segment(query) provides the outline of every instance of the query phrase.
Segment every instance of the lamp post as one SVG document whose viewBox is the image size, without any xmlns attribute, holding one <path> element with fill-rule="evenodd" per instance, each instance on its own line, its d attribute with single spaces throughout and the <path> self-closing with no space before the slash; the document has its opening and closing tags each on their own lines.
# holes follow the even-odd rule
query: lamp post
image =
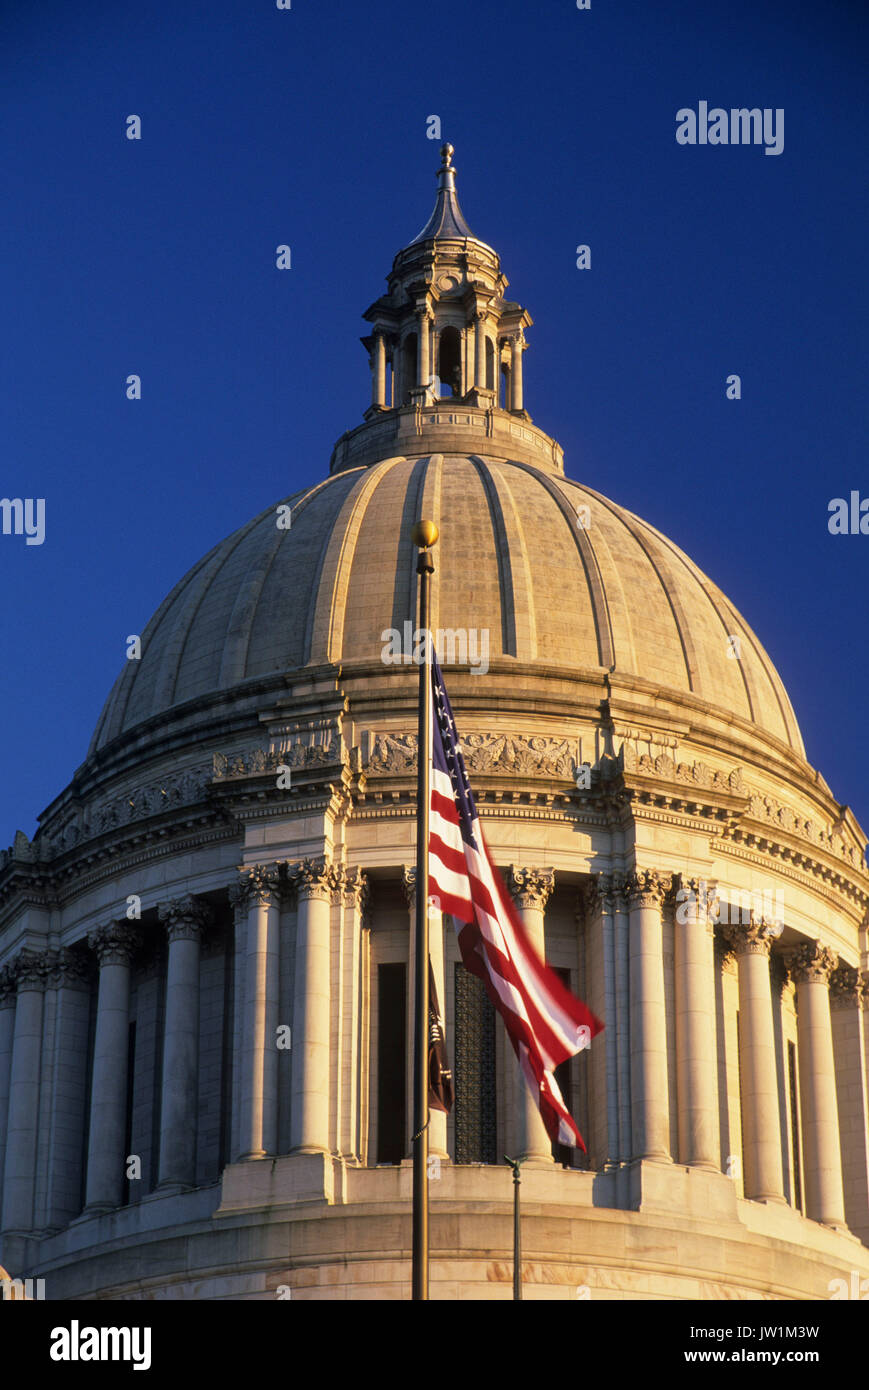
<svg viewBox="0 0 869 1390">
<path fill-rule="evenodd" d="M 513 1301 L 522 1301 L 521 1249 L 520 1185 L 521 1181 L 520 1168 L 525 1158 L 511 1158 L 505 1155 L 505 1162 L 511 1166 L 513 1173 L 514 1197 L 514 1259 L 513 1282 Z"/>
</svg>

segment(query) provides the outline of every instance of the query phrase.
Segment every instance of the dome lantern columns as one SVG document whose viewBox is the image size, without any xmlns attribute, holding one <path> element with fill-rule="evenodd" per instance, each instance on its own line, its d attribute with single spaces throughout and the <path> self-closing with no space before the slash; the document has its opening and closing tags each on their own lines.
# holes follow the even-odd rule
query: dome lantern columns
<svg viewBox="0 0 869 1390">
<path fill-rule="evenodd" d="M 508 284 L 495 251 L 472 234 L 458 206 L 451 146 L 444 145 L 438 177 L 439 191 L 435 210 L 422 232 L 396 255 L 388 280 L 389 291 L 369 307 L 363 317 L 373 325 L 371 335 L 362 339 L 370 359 L 373 397 L 364 418 L 369 421 L 390 408 L 432 406 L 443 392 L 465 405 L 488 411 L 499 407 L 498 367 L 503 366 L 505 380 L 504 411 L 530 421 L 525 411 L 522 358 L 526 345 L 524 331 L 534 320 L 519 304 L 503 298 Z M 393 363 L 392 392 L 387 388 L 386 361 Z"/>
</svg>

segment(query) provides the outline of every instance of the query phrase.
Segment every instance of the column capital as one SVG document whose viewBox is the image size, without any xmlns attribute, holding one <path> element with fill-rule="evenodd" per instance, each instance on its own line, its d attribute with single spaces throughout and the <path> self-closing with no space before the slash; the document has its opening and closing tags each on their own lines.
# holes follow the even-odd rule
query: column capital
<svg viewBox="0 0 869 1390">
<path fill-rule="evenodd" d="M 714 933 L 714 945 L 715 957 L 721 970 L 730 974 L 735 974 L 738 970 L 736 951 L 733 942 L 725 938 L 723 931 L 717 929 Z"/>
<path fill-rule="evenodd" d="M 123 922 L 112 922 L 98 928 L 88 934 L 88 945 L 96 954 L 100 967 L 110 964 L 129 965 L 135 952 L 141 941 L 141 935 L 138 929 L 129 927 Z"/>
<path fill-rule="evenodd" d="M 832 974 L 838 963 L 837 955 L 818 941 L 805 941 L 786 955 L 786 963 L 793 978 L 799 983 L 817 983 L 828 984 Z"/>
<path fill-rule="evenodd" d="M 8 964 L 13 985 L 19 994 L 27 990 L 42 991 L 45 987 L 47 979 L 51 969 L 54 952 L 47 950 L 38 951 L 31 948 L 25 948 Z"/>
<path fill-rule="evenodd" d="M 748 923 L 730 924 L 722 925 L 722 934 L 725 940 L 736 952 L 737 956 L 759 954 L 769 957 L 773 941 L 781 934 L 777 925 L 762 918 L 757 918 Z"/>
<path fill-rule="evenodd" d="M 671 874 L 652 869 L 641 869 L 637 868 L 626 876 L 626 888 L 629 906 L 656 907 L 660 909 L 671 890 L 673 881 Z"/>
<path fill-rule="evenodd" d="M 611 915 L 617 908 L 624 907 L 627 900 L 623 875 L 602 871 L 582 885 L 580 892 L 580 899 L 586 916 L 592 915 L 598 912 L 602 915 Z"/>
<path fill-rule="evenodd" d="M 91 963 L 85 955 L 67 948 L 61 948 L 52 954 L 49 977 L 50 983 L 54 988 L 69 988 L 89 991 L 91 976 Z"/>
<path fill-rule="evenodd" d="M 700 878 L 681 874 L 674 877 L 675 900 L 676 906 L 675 920 L 678 925 L 688 925 L 703 924 L 710 932 L 719 918 L 720 903 L 717 883 Z"/>
<path fill-rule="evenodd" d="M 416 866 L 403 865 L 401 882 L 407 906 L 412 912 L 415 908 L 416 892 Z"/>
<path fill-rule="evenodd" d="M 0 1008 L 7 1007 L 15 1007 L 16 989 L 15 976 L 10 963 L 0 967 Z"/>
<path fill-rule="evenodd" d="M 341 886 L 343 894 L 345 907 L 354 908 L 364 915 L 368 910 L 370 899 L 370 885 L 368 877 L 359 866 L 344 868 L 341 872 Z"/>
<path fill-rule="evenodd" d="M 316 859 L 307 858 L 288 866 L 288 875 L 295 884 L 299 901 L 318 899 L 331 902 L 335 894 L 341 891 L 343 871 L 326 858 Z"/>
<path fill-rule="evenodd" d="M 841 962 L 830 976 L 830 1002 L 832 1008 L 859 1008 L 863 1001 L 864 987 L 857 968 Z"/>
<path fill-rule="evenodd" d="M 180 898 L 158 904 L 158 919 L 165 925 L 168 941 L 185 940 L 198 941 L 204 928 L 212 919 L 211 908 L 190 894 Z"/>
<path fill-rule="evenodd" d="M 276 863 L 238 867 L 237 878 L 230 884 L 229 894 L 231 905 L 246 908 L 253 903 L 273 905 L 281 890 L 279 867 Z"/>
<path fill-rule="evenodd" d="M 550 868 L 532 868 L 511 864 L 508 875 L 508 886 L 515 903 L 521 910 L 532 909 L 543 911 L 555 887 L 555 871 Z"/>
</svg>

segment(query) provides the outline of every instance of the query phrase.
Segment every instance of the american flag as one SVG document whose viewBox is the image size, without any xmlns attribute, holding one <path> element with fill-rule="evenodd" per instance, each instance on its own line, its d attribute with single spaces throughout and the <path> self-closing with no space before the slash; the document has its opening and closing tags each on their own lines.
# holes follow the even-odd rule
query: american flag
<svg viewBox="0 0 869 1390">
<path fill-rule="evenodd" d="M 558 1064 L 579 1052 L 604 1025 L 565 986 L 554 971 L 540 960 L 524 929 L 505 884 L 487 849 L 465 768 L 455 722 L 437 658 L 432 653 L 432 753 L 430 783 L 429 894 L 455 921 L 463 965 L 481 979 L 493 1004 L 502 1017 L 526 1082 L 538 1105 L 549 1137 L 556 1143 L 586 1149 L 577 1126 L 567 1110 L 553 1073 Z"/>
</svg>

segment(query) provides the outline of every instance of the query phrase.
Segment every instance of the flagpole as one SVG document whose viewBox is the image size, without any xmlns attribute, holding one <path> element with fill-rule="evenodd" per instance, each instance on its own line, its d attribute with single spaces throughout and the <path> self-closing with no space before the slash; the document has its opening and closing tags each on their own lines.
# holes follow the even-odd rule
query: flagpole
<svg viewBox="0 0 869 1390">
<path fill-rule="evenodd" d="M 417 571 L 419 578 L 419 630 L 423 635 L 423 651 L 419 666 L 416 882 L 415 905 L 415 987 L 412 1246 L 412 1300 L 425 1302 L 429 1297 L 428 1150 L 429 1103 L 428 1064 L 429 1011 L 428 870 L 431 742 L 432 726 L 431 693 L 430 587 L 434 564 L 429 551 L 438 539 L 438 528 L 430 521 L 420 521 L 414 526 L 412 538 L 418 548 Z"/>
</svg>

